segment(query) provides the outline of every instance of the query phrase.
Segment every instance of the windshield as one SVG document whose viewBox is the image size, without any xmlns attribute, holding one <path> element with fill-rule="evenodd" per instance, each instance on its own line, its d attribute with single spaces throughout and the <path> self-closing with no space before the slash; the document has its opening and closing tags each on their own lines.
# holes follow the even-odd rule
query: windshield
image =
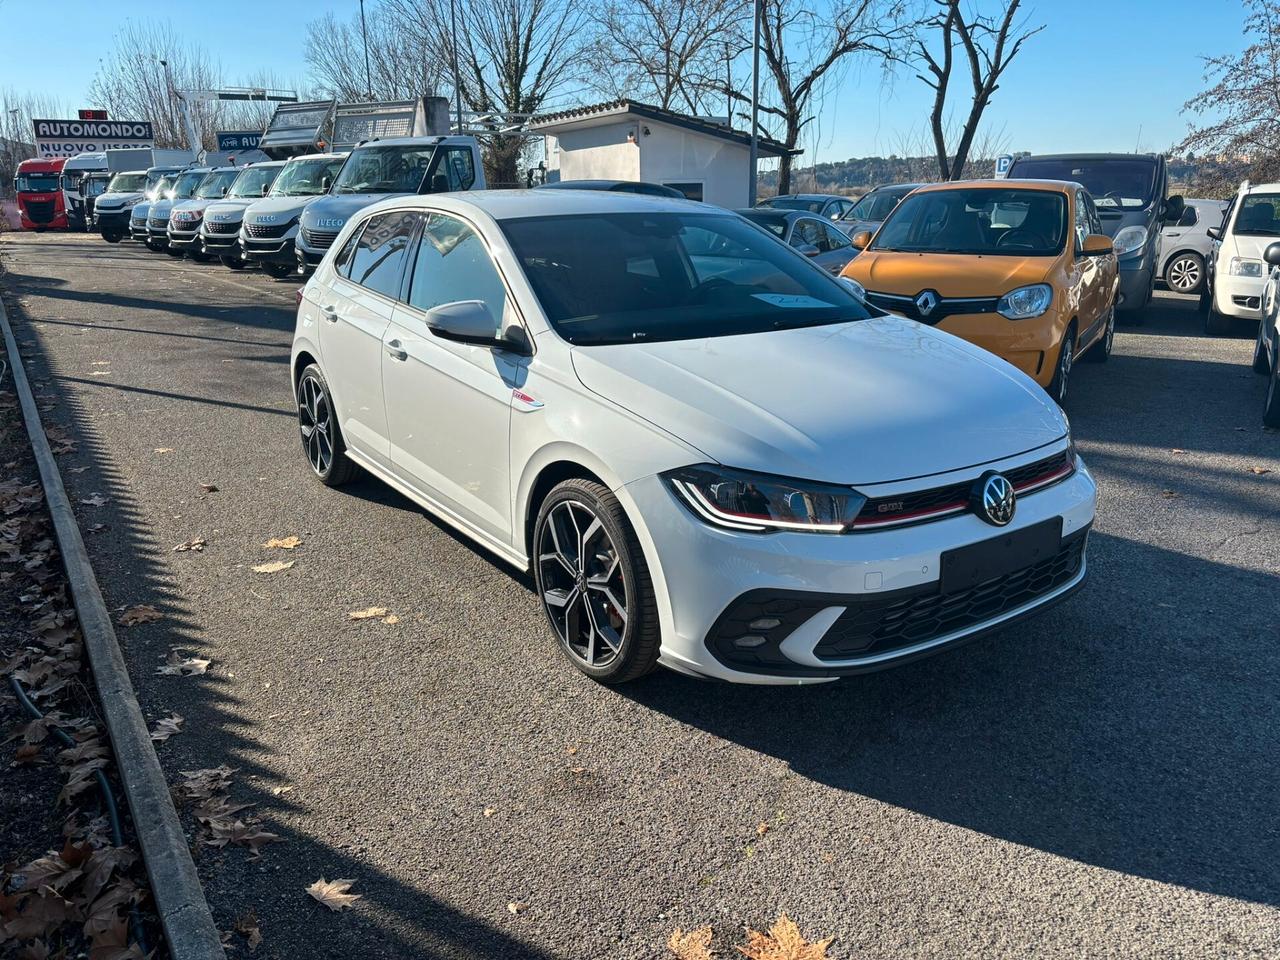
<svg viewBox="0 0 1280 960">
<path fill-rule="evenodd" d="M 351 153 L 332 189 L 334 194 L 367 193 L 415 193 L 419 191 L 435 151 L 435 146 L 392 145 L 362 147 Z"/>
<path fill-rule="evenodd" d="M 1117 209 L 1135 210 L 1144 208 L 1152 202 L 1158 165 L 1152 160 L 1111 158 L 1093 160 L 1053 159 L 1033 159 L 1017 160 L 1009 176 L 1018 178 L 1061 180 L 1080 183 L 1088 190 L 1100 210 Z"/>
<path fill-rule="evenodd" d="M 826 198 L 784 197 L 775 197 L 762 202 L 760 206 L 772 207 L 776 209 L 795 210 L 817 213 L 821 212 L 827 202 Z"/>
<path fill-rule="evenodd" d="M 1255 236 L 1280 236 L 1280 194 L 1258 193 L 1244 197 L 1238 213 L 1235 218 L 1232 230 L 1232 234 Z"/>
<path fill-rule="evenodd" d="M 86 197 L 96 197 L 101 195 L 106 192 L 107 183 L 107 179 L 103 177 L 91 175 L 83 181 L 82 186 Z"/>
<path fill-rule="evenodd" d="M 283 168 L 278 165 L 268 167 L 250 167 L 241 172 L 228 192 L 227 197 L 248 198 L 259 198 L 264 196 Z"/>
<path fill-rule="evenodd" d="M 173 186 L 173 178 L 166 176 L 160 178 L 152 190 L 148 191 L 147 198 L 153 200 L 160 197 L 168 197 L 169 193 Z"/>
<path fill-rule="evenodd" d="M 233 170 L 217 171 L 208 174 L 201 182 L 195 194 L 196 197 L 206 199 L 216 199 L 224 196 L 227 191 L 243 171 L 232 169 Z"/>
<path fill-rule="evenodd" d="M 43 193 L 57 191 L 59 187 L 59 175 L 55 173 L 24 173 L 17 176 L 17 191 L 22 192 L 32 192 Z"/>
<path fill-rule="evenodd" d="M 845 219 L 878 222 L 883 222 L 906 194 L 895 191 L 883 190 L 871 192 L 859 201 Z"/>
<path fill-rule="evenodd" d="M 207 171 L 184 173 L 178 176 L 164 195 L 171 199 L 189 199 L 193 197 L 197 189 L 208 174 Z"/>
<path fill-rule="evenodd" d="M 871 313 L 845 286 L 779 241 L 735 216 L 693 213 L 622 213 L 501 220 L 501 225 L 553 328 L 573 345 L 591 345 L 661 341 L 737 335 L 866 319 Z"/>
<path fill-rule="evenodd" d="M 326 179 L 332 184 L 343 165 L 345 157 L 329 158 L 292 161 L 286 165 L 274 183 L 270 196 L 316 196 L 327 192 L 324 183 Z"/>
<path fill-rule="evenodd" d="M 111 178 L 108 188 L 108 192 L 126 193 L 131 192 L 141 192 L 147 189 L 149 185 L 146 172 L 130 172 L 128 173 L 120 173 Z"/>
<path fill-rule="evenodd" d="M 1024 256 L 1045 256 L 1061 251 L 1066 233 L 1066 204 L 1064 194 L 1043 190 L 1010 189 L 952 188 L 913 194 L 904 199 L 889 216 L 875 237 L 870 248 L 883 251 Z"/>
</svg>

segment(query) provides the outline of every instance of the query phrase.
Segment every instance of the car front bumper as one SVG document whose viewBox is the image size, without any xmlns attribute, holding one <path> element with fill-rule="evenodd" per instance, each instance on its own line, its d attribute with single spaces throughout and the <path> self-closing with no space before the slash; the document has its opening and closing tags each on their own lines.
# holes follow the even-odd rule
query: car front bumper
<svg viewBox="0 0 1280 960">
<path fill-rule="evenodd" d="M 198 229 L 187 231 L 176 230 L 171 226 L 167 232 L 168 242 L 171 247 L 187 249 L 197 242 L 199 235 Z"/>
<path fill-rule="evenodd" d="M 1013 522 L 997 529 L 968 512 L 919 525 L 840 535 L 793 533 L 751 534 L 719 529 L 696 519 L 660 477 L 651 476 L 623 486 L 653 577 L 662 630 L 661 661 L 670 668 L 700 677 L 747 683 L 786 684 L 825 682 L 846 675 L 880 669 L 935 653 L 1040 611 L 1080 588 L 1086 576 L 1085 545 L 1096 507 L 1096 486 L 1083 461 L 1077 458 L 1077 471 L 1063 481 L 1021 496 Z M 941 594 L 940 567 L 944 552 L 994 539 L 1059 517 L 1062 523 L 1061 555 L 1055 568 L 1020 570 L 1016 584 L 990 582 L 974 589 L 1003 590 L 999 602 L 966 591 Z M 876 618 L 908 618 L 912 627 L 890 644 L 850 653 L 839 638 L 865 612 Z M 920 481 L 859 488 L 870 497 L 893 496 L 923 487 Z M 766 634 L 767 645 L 735 653 L 733 636 Z M 977 476 L 973 469 L 929 478 L 928 486 L 958 482 Z M 1020 456 L 979 469 L 1012 469 L 1036 457 Z M 963 617 L 934 615 L 949 604 L 965 604 Z"/>
<path fill-rule="evenodd" d="M 298 261 L 295 244 L 298 233 L 298 224 L 293 224 L 280 237 L 252 237 L 242 225 L 239 237 L 239 243 L 245 259 L 255 262 L 269 262 L 296 266 Z"/>
<path fill-rule="evenodd" d="M 1215 309 L 1221 314 L 1242 319 L 1259 320 L 1262 315 L 1262 297 L 1267 282 L 1265 277 L 1246 277 L 1230 275 L 1218 270 L 1214 274 L 1212 288 Z"/>
<path fill-rule="evenodd" d="M 101 232 L 115 231 L 125 236 L 131 236 L 130 211 L 124 208 L 116 210 L 107 210 L 95 209 L 94 216 L 94 226 Z"/>
<path fill-rule="evenodd" d="M 1146 305 L 1153 282 L 1153 274 L 1155 267 L 1149 254 L 1145 253 L 1141 256 L 1126 260 L 1120 260 L 1118 274 L 1119 284 L 1117 295 L 1116 309 L 1122 311 L 1137 310 Z"/>
<path fill-rule="evenodd" d="M 200 234 L 200 242 L 205 253 L 211 256 L 241 258 L 241 249 L 238 230 L 230 233 L 210 233 L 202 226 Z"/>
</svg>

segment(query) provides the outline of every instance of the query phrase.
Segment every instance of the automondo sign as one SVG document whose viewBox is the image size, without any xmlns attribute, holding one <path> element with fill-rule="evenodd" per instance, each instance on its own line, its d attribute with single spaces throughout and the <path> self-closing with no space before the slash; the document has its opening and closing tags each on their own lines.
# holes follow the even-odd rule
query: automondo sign
<svg viewBox="0 0 1280 960">
<path fill-rule="evenodd" d="M 113 121 L 33 119 L 33 125 L 37 151 L 42 158 L 67 158 L 83 153 L 96 153 L 111 149 L 154 148 L 154 135 L 152 123 L 144 121 Z"/>
</svg>

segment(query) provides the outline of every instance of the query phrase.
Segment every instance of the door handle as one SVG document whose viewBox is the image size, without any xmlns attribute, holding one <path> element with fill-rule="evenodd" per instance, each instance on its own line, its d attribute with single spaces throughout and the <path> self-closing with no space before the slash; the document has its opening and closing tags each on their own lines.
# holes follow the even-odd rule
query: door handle
<svg viewBox="0 0 1280 960">
<path fill-rule="evenodd" d="M 399 361 L 406 361 L 408 356 L 407 351 L 401 348 L 401 343 L 397 340 L 387 341 L 387 354 L 393 359 Z"/>
<path fill-rule="evenodd" d="M 321 305 L 321 311 L 326 320 L 332 323 L 337 323 L 338 317 L 335 307 L 331 305 Z"/>
</svg>

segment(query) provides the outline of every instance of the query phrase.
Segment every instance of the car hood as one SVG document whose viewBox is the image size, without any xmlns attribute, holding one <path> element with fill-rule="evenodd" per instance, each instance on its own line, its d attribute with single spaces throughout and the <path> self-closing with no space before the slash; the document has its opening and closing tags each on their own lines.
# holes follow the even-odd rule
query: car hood
<svg viewBox="0 0 1280 960">
<path fill-rule="evenodd" d="M 1280 236 L 1262 236 L 1231 233 L 1229 237 L 1229 243 L 1223 244 L 1232 255 L 1248 259 L 1262 259 L 1265 251 L 1271 244 L 1280 240 Z M 1224 270 L 1223 262 L 1219 261 L 1218 270 Z M 1269 267 L 1263 268 L 1269 271 Z"/>
<path fill-rule="evenodd" d="M 140 220 L 149 218 L 150 209 L 153 204 L 152 201 L 142 200 L 131 208 L 131 218 Z"/>
<path fill-rule="evenodd" d="M 865 251 L 850 263 L 844 274 L 862 283 L 868 291 L 913 296 L 929 288 L 942 297 L 985 297 L 1000 296 L 1019 286 L 1040 282 L 1046 277 L 1055 261 L 1055 257 L 1032 257 L 880 252 L 873 249 Z"/>
<path fill-rule="evenodd" d="M 175 205 L 187 201 L 163 199 L 151 202 L 149 217 L 158 219 L 162 217 L 167 218 Z"/>
<path fill-rule="evenodd" d="M 208 206 L 214 202 L 212 199 L 200 198 L 194 198 L 186 200 L 174 202 L 172 208 L 171 212 L 180 210 L 187 211 L 197 211 L 202 212 L 206 210 Z"/>
<path fill-rule="evenodd" d="M 859 322 L 740 336 L 654 343 L 574 347 L 571 354 L 575 371 L 586 388 L 633 412 L 725 465 L 817 481 L 865 484 L 927 476 L 1012 456 L 1057 440 L 1068 432 L 1064 415 L 1035 382 L 992 355 L 942 331 L 898 318 L 884 317 Z"/>
<path fill-rule="evenodd" d="M 319 229 L 332 230 L 340 229 L 354 213 L 377 202 L 401 196 L 409 196 L 413 194 L 380 194 L 361 194 L 325 195 L 306 208 L 303 218 L 306 226 Z"/>
<path fill-rule="evenodd" d="M 270 197 L 253 201 L 246 210 L 244 216 L 245 222 L 271 224 L 288 222 L 294 219 L 307 207 L 323 199 L 325 195 L 316 196 Z"/>
<path fill-rule="evenodd" d="M 145 195 L 141 192 L 120 192 L 112 193 L 108 192 L 99 196 L 95 202 L 95 206 L 100 209 L 118 209 L 135 200 L 140 199 Z"/>
<path fill-rule="evenodd" d="M 257 202 L 260 198 L 236 198 L 232 199 L 223 199 L 210 203 L 205 210 L 205 220 L 215 222 L 229 222 L 241 220 L 245 211 L 250 204 Z"/>
</svg>

